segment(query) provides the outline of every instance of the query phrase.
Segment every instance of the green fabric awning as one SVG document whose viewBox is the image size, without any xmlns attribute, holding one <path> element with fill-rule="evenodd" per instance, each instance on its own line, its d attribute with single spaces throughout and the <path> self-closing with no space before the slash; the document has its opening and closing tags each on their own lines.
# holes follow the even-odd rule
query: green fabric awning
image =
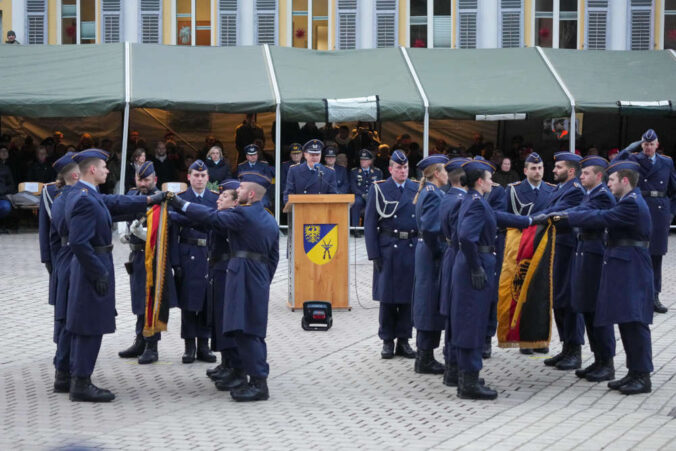
<svg viewBox="0 0 676 451">
<path fill-rule="evenodd" d="M 423 49 L 413 48 L 408 50 L 409 55 L 428 98 L 430 119 L 474 119 L 477 114 L 495 114 L 526 113 L 530 116 L 549 117 L 565 115 L 570 112 L 570 103 L 565 94 L 535 48 L 509 49 L 481 49 L 477 50 Z"/>
<path fill-rule="evenodd" d="M 0 45 L 0 114 L 37 117 L 78 117 L 100 115 L 124 108 L 124 44 L 104 44 L 102 45 L 76 45 L 64 46 L 42 45 Z"/>
</svg>

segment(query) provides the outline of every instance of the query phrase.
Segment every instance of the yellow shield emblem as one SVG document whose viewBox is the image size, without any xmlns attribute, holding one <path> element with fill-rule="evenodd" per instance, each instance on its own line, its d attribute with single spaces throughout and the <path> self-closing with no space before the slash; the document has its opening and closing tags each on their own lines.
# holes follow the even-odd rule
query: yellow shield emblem
<svg viewBox="0 0 676 451">
<path fill-rule="evenodd" d="M 318 265 L 322 265 L 332 261 L 338 248 L 338 233 L 337 224 L 305 224 L 303 228 L 303 241 L 305 253 L 312 262 Z"/>
</svg>

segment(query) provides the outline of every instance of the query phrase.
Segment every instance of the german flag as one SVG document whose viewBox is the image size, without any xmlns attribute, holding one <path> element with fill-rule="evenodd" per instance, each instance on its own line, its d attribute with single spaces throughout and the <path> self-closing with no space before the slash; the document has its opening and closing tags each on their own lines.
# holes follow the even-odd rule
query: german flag
<svg viewBox="0 0 676 451">
<path fill-rule="evenodd" d="M 167 255 L 168 251 L 168 211 L 167 202 L 162 202 L 161 205 L 155 205 L 148 209 L 146 213 L 147 230 L 145 250 L 146 285 L 145 320 L 143 334 L 146 338 L 152 336 L 157 332 L 166 331 L 169 314 L 169 305 L 168 290 L 165 290 L 165 283 L 169 277 L 169 268 Z"/>
<path fill-rule="evenodd" d="M 498 313 L 498 328 L 497 333 L 499 346 L 505 348 L 515 347 L 530 348 L 548 347 L 551 337 L 551 314 L 553 295 L 552 275 L 556 234 L 554 226 L 550 224 L 544 225 L 532 226 L 522 231 L 515 229 L 508 229 L 506 239 L 504 256 L 499 284 Z"/>
</svg>

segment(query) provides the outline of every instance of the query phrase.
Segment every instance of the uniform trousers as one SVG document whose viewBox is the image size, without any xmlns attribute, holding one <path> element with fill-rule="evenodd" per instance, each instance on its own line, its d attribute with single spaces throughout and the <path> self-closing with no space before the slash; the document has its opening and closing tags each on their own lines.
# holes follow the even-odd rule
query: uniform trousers
<svg viewBox="0 0 676 451">
<path fill-rule="evenodd" d="M 379 309 L 379 329 L 378 336 L 385 341 L 390 341 L 396 339 L 408 339 L 412 337 L 412 323 L 411 304 L 398 304 L 381 302 Z"/>
<path fill-rule="evenodd" d="M 86 335 L 72 334 L 70 358 L 70 375 L 76 377 L 90 377 L 93 372 L 100 348 L 102 340 L 102 335 Z"/>
<path fill-rule="evenodd" d="M 654 280 L 654 288 L 656 295 L 661 292 L 662 272 L 662 265 L 663 255 L 651 255 L 651 259 L 652 263 Z"/>
<path fill-rule="evenodd" d="M 145 316 L 145 314 L 137 315 L 137 320 L 135 330 L 137 336 L 142 335 L 144 327 Z M 145 342 L 158 342 L 161 338 L 161 333 L 158 332 L 152 336 L 148 337 L 143 337 Z"/>
<path fill-rule="evenodd" d="M 583 315 L 590 347 L 596 359 L 609 359 L 615 356 L 615 352 L 616 342 L 614 334 L 614 327 L 610 325 L 598 327 L 594 326 L 595 312 L 585 312 Z"/>
<path fill-rule="evenodd" d="M 65 329 L 66 319 L 62 320 L 55 320 L 55 336 L 57 345 L 54 360 L 55 369 L 64 372 L 70 372 L 70 354 L 72 334 Z"/>
<path fill-rule="evenodd" d="M 457 353 L 458 367 L 459 371 L 470 372 L 479 372 L 483 367 L 482 354 L 483 349 L 481 346 L 477 348 L 457 348 Z"/>
<path fill-rule="evenodd" d="M 265 339 L 261 337 L 240 332 L 234 336 L 237 347 L 237 351 L 241 361 L 242 367 L 249 376 L 260 378 L 267 378 L 269 374 L 269 366 L 267 362 L 267 349 Z"/>
<path fill-rule="evenodd" d="M 211 338 L 211 327 L 207 326 L 206 311 L 195 312 L 182 309 L 181 312 L 181 336 L 183 339 L 200 338 Z"/>
<path fill-rule="evenodd" d="M 355 200 L 353 204 L 350 208 L 350 226 L 355 227 L 359 226 L 360 217 L 363 213 L 365 209 L 366 202 L 360 195 L 355 195 Z"/>
<path fill-rule="evenodd" d="M 628 370 L 641 373 L 648 373 L 653 372 L 651 334 L 649 325 L 638 322 L 627 323 L 619 324 L 619 329 L 626 356 L 626 366 Z"/>
<path fill-rule="evenodd" d="M 582 314 L 574 312 L 572 308 L 569 306 L 567 307 L 554 309 L 554 317 L 560 339 L 563 343 L 577 345 L 584 345 L 584 320 Z"/>
<path fill-rule="evenodd" d="M 435 349 L 440 346 L 441 331 L 435 331 L 417 330 L 416 339 L 416 345 L 418 350 L 431 350 Z"/>
<path fill-rule="evenodd" d="M 444 337 L 444 356 L 447 363 L 453 365 L 457 365 L 458 355 L 458 348 L 452 345 L 452 333 L 451 316 L 449 315 L 446 319 L 446 325 Z"/>
</svg>

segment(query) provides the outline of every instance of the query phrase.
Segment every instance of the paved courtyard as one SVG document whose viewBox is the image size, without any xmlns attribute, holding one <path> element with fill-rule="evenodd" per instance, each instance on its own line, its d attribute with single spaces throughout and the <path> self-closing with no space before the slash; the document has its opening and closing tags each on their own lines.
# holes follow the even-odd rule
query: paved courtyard
<svg viewBox="0 0 676 451">
<path fill-rule="evenodd" d="M 657 315 L 652 328 L 655 371 L 652 394 L 627 397 L 608 390 L 604 383 L 596 384 L 580 381 L 574 374 L 544 367 L 541 356 L 521 356 L 517 350 L 494 349 L 481 374 L 500 395 L 495 403 L 459 400 L 454 390 L 441 384 L 441 376 L 415 375 L 410 359 L 381 360 L 377 334 L 378 306 L 371 299 L 371 264 L 367 261 L 363 240 L 350 241 L 351 312 L 334 312 L 334 327 L 328 332 L 305 332 L 300 328 L 301 313 L 286 308 L 287 260 L 282 258 L 272 288 L 268 334 L 271 399 L 267 402 L 240 404 L 232 402 L 228 393 L 217 391 L 204 374 L 210 363 L 181 364 L 180 312 L 173 309 L 168 330 L 159 344 L 160 362 L 140 367 L 134 360 L 120 359 L 116 353 L 131 344 L 135 320 L 130 311 L 129 284 L 123 264 L 128 255 L 126 248 L 115 239 L 118 331 L 105 337 L 93 379 L 97 385 L 111 389 L 118 397 L 110 404 L 71 403 L 66 395 L 52 393 L 53 374 L 52 309 L 47 303 L 47 273 L 40 263 L 36 233 L 22 233 L 0 237 L 0 449 L 63 449 L 74 448 L 121 449 L 496 449 L 676 449 L 676 294 L 676 234 L 670 237 L 671 254 L 665 259 L 663 303 L 671 308 L 667 315 Z M 617 373 L 624 376 L 624 354 L 618 337 Z M 582 351 L 586 365 L 592 357 L 587 346 Z M 553 343 L 552 351 L 559 351 L 559 343 Z"/>
</svg>

